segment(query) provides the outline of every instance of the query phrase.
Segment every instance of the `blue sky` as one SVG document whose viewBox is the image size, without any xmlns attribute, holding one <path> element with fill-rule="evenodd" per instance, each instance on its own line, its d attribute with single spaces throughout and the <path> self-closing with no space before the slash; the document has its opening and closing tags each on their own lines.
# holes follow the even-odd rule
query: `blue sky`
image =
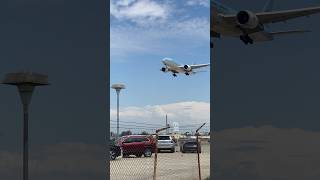
<svg viewBox="0 0 320 180">
<path fill-rule="evenodd" d="M 121 92 L 121 103 L 122 111 L 129 111 L 128 108 L 140 109 L 136 114 L 141 114 L 142 110 L 146 114 L 150 113 L 150 107 L 160 107 L 161 112 L 165 106 L 171 105 L 176 112 L 171 114 L 178 117 L 177 113 L 182 111 L 181 109 L 189 109 L 190 113 L 194 113 L 200 111 L 204 114 L 202 118 L 209 122 L 210 76 L 209 68 L 205 69 L 207 71 L 188 77 L 180 73 L 177 78 L 173 78 L 172 74 L 160 72 L 160 68 L 164 65 L 160 61 L 166 57 L 172 58 L 177 62 L 183 64 L 204 63 L 208 63 L 210 58 L 209 37 L 209 1 L 203 0 L 175 1 L 171 0 L 124 0 L 120 1 L 111 1 L 110 50 L 111 67 L 110 78 L 111 84 L 120 82 L 126 84 L 127 88 Z M 111 119 L 114 119 L 113 115 L 113 111 L 116 107 L 116 95 L 114 91 L 110 91 Z M 126 112 L 122 112 L 122 119 L 129 121 L 142 118 L 139 116 L 126 116 Z M 197 122 L 199 118 L 192 119 L 190 116 L 183 122 L 189 124 L 193 122 Z M 148 118 L 157 121 L 158 116 L 149 116 Z M 202 103 L 206 104 L 205 108 Z"/>
</svg>

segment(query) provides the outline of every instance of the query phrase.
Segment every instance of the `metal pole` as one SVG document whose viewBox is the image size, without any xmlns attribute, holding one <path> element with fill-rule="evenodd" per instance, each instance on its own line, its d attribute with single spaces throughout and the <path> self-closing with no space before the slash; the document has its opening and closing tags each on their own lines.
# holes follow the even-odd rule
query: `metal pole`
<svg viewBox="0 0 320 180">
<path fill-rule="evenodd" d="M 155 152 L 154 167 L 154 173 L 153 180 L 156 180 L 156 175 L 157 171 L 156 173 L 157 165 L 157 158 L 158 150 L 157 146 L 158 142 L 158 134 L 159 132 L 167 129 L 171 127 L 169 126 L 164 127 L 166 128 L 161 128 L 156 130 L 156 139 L 155 144 L 156 142 L 155 148 Z"/>
<path fill-rule="evenodd" d="M 198 135 L 199 135 L 197 132 L 196 136 L 197 144 L 197 154 L 198 162 L 198 166 L 199 180 L 201 180 L 201 171 L 200 164 L 199 149 L 199 144 Z"/>
<path fill-rule="evenodd" d="M 198 139 L 199 135 L 199 132 L 198 131 L 207 123 L 203 123 L 196 131 L 196 135 L 197 147 L 197 154 L 198 162 L 198 166 L 199 180 L 201 180 L 201 174 L 200 159 L 199 152 L 200 148 L 199 143 L 199 137 Z"/>
<path fill-rule="evenodd" d="M 117 93 L 117 140 L 119 137 L 119 98 L 120 90 L 117 89 L 116 91 Z"/>
<path fill-rule="evenodd" d="M 157 146 L 158 142 L 158 131 L 156 134 L 156 143 L 155 141 L 156 145 L 155 152 L 154 167 L 154 173 L 153 180 L 156 180 L 156 176 L 157 162 L 157 158 L 158 150 Z"/>
<path fill-rule="evenodd" d="M 24 121 L 23 124 L 23 180 L 28 180 L 28 106 L 27 104 L 23 104 Z"/>
<path fill-rule="evenodd" d="M 166 116 L 166 128 L 168 126 L 167 119 L 167 113 Z M 169 129 L 166 129 L 166 134 L 169 134 Z"/>
</svg>

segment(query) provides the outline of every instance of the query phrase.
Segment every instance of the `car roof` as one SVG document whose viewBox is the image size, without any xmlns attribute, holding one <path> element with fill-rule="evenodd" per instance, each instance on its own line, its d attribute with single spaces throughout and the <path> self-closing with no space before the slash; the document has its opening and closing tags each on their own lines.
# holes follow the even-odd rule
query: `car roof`
<svg viewBox="0 0 320 180">
<path fill-rule="evenodd" d="M 137 138 L 146 137 L 146 135 L 129 135 L 125 137 Z"/>
</svg>

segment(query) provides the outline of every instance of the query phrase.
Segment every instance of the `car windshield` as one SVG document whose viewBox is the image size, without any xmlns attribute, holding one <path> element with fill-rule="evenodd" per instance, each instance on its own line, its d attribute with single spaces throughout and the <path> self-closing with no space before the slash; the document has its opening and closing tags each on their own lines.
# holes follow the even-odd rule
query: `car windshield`
<svg viewBox="0 0 320 180">
<path fill-rule="evenodd" d="M 158 140 L 170 140 L 170 136 L 160 136 L 159 135 Z"/>
</svg>

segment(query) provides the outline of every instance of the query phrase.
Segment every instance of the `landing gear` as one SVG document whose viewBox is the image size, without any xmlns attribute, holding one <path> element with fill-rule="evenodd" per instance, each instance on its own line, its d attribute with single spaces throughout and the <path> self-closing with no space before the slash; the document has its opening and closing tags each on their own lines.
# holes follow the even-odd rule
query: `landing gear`
<svg viewBox="0 0 320 180">
<path fill-rule="evenodd" d="M 253 43 L 252 37 L 251 39 L 248 35 L 241 35 L 240 38 L 246 45 L 250 43 L 250 44 L 254 44 Z"/>
<path fill-rule="evenodd" d="M 189 76 L 190 75 L 187 71 L 185 74 L 185 75 Z"/>
<path fill-rule="evenodd" d="M 174 77 L 178 77 L 177 76 L 174 72 L 173 75 Z"/>
</svg>

